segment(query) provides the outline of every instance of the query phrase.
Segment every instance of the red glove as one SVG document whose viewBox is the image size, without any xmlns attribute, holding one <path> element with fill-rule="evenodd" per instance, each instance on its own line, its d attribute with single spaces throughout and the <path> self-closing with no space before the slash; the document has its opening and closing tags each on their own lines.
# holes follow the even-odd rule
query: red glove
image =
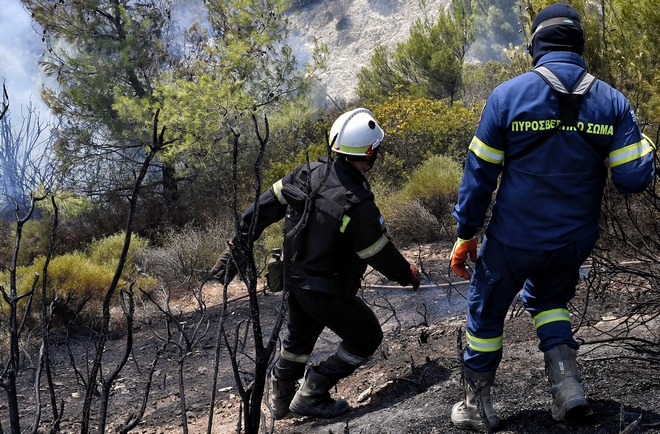
<svg viewBox="0 0 660 434">
<path fill-rule="evenodd" d="M 477 256 L 477 243 L 475 238 L 473 238 L 466 240 L 458 238 L 454 245 L 450 256 L 451 266 L 452 270 L 459 276 L 470 281 L 472 275 L 467 271 L 466 266 L 467 257 L 469 256 L 471 261 L 475 263 Z"/>
<path fill-rule="evenodd" d="M 413 289 L 414 290 L 418 290 L 420 285 L 420 279 L 419 272 L 417 268 L 414 264 L 410 264 L 410 269 L 412 276 L 411 284 Z"/>
</svg>

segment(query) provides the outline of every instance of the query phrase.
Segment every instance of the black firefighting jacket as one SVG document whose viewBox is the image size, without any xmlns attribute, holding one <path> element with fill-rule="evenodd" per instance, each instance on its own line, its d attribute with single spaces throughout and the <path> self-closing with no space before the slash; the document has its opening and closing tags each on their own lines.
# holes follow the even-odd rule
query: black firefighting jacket
<svg viewBox="0 0 660 434">
<path fill-rule="evenodd" d="M 353 298 L 359 288 L 361 279 L 369 264 L 386 277 L 404 286 L 411 283 L 412 277 L 409 264 L 390 240 L 383 218 L 374 201 L 374 196 L 364 175 L 349 163 L 342 159 L 331 161 L 320 160 L 314 163 L 301 165 L 272 185 L 258 200 L 257 222 L 255 228 L 255 240 L 270 225 L 285 217 L 284 257 L 288 276 L 288 286 Z M 242 237 L 246 239 L 248 229 L 255 213 L 254 204 L 242 215 Z M 303 222 L 306 205 L 310 211 Z"/>
</svg>

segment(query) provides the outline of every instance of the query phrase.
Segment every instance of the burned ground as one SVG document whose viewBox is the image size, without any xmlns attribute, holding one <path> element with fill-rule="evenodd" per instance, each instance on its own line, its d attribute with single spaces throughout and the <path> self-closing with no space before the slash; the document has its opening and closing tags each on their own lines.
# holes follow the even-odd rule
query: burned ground
<svg viewBox="0 0 660 434">
<path fill-rule="evenodd" d="M 369 362 L 337 385 L 332 395 L 346 398 L 354 409 L 336 419 L 328 420 L 292 415 L 280 421 L 270 420 L 268 408 L 264 404 L 264 426 L 280 434 L 327 434 L 421 434 L 465 432 L 453 428 L 449 419 L 452 405 L 461 399 L 459 345 L 464 333 L 466 283 L 455 279 L 448 271 L 447 259 L 449 246 L 434 245 L 404 253 L 412 260 L 423 265 L 425 280 L 419 291 L 398 287 L 370 272 L 362 296 L 374 309 L 381 320 L 385 336 L 382 346 Z M 617 303 L 602 299 L 590 301 L 576 336 L 583 344 L 577 359 L 594 416 L 580 423 L 571 425 L 554 422 L 550 415 L 550 396 L 545 378 L 543 360 L 529 316 L 515 304 L 506 323 L 504 355 L 496 380 L 495 406 L 502 420 L 501 433 L 621 433 L 628 427 L 630 433 L 660 433 L 660 379 L 657 369 L 637 347 L 612 341 L 616 336 L 609 329 L 622 330 Z M 196 340 L 189 353 L 171 344 L 157 361 L 144 418 L 131 433 L 161 433 L 184 432 L 178 366 L 182 362 L 186 422 L 190 433 L 207 432 L 218 322 L 221 316 L 221 287 L 210 285 L 204 289 L 207 309 L 203 317 L 196 309 L 197 303 L 189 294 L 179 294 L 170 301 L 189 338 L 197 327 Z M 152 363 L 165 335 L 164 321 L 146 299 L 139 299 L 134 344 L 131 358 L 114 385 L 110 398 L 108 432 L 116 432 L 119 425 L 140 408 Z M 84 394 L 85 362 L 93 357 L 93 335 L 54 336 L 52 344 L 53 372 L 56 395 L 64 404 L 61 433 L 80 432 L 80 416 Z M 222 346 L 211 433 L 236 433 L 241 405 L 227 350 Z M 239 342 L 246 341 L 245 352 L 250 355 L 250 308 L 242 284 L 237 282 L 231 284 L 226 328 Z M 34 417 L 34 366 L 38 344 L 27 341 L 19 384 L 23 428 L 28 428 Z M 266 334 L 270 331 L 281 300 L 281 294 L 259 294 L 262 323 Z M 104 355 L 104 375 L 114 368 L 124 350 L 125 340 L 118 332 Z M 332 333 L 324 332 L 314 351 L 312 363 L 333 353 L 338 342 Z M 631 331 L 636 338 L 657 342 L 658 323 L 654 319 Z M 42 380 L 42 432 L 46 432 L 52 414 L 45 384 Z M 583 311 L 588 292 L 583 284 L 572 307 L 574 326 L 577 322 L 576 314 Z M 9 425 L 5 393 L 0 391 L 0 420 L 5 430 Z M 250 358 L 240 357 L 242 377 L 246 384 L 250 381 Z"/>
</svg>

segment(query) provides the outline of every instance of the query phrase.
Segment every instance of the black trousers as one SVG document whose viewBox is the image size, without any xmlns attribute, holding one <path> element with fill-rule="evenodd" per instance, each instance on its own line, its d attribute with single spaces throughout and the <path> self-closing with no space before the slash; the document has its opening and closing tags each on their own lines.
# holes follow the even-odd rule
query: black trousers
<svg viewBox="0 0 660 434">
<path fill-rule="evenodd" d="M 282 346 L 285 353 L 303 358 L 311 354 L 318 338 L 326 327 L 336 334 L 342 340 L 341 345 L 344 351 L 358 358 L 366 359 L 375 353 L 383 339 L 383 335 L 378 318 L 362 299 L 356 296 L 349 299 L 309 290 L 292 288 L 288 300 L 288 330 Z M 335 354 L 315 368 L 317 372 L 336 380 L 350 375 L 358 366 L 347 362 Z M 280 358 L 278 365 L 281 369 L 296 362 L 286 361 Z M 297 369 L 290 369 L 292 374 Z"/>
</svg>

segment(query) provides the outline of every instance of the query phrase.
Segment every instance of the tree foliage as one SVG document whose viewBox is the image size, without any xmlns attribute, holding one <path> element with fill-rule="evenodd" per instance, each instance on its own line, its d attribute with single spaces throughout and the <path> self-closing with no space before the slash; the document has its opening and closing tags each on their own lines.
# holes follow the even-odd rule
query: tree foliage
<svg viewBox="0 0 660 434">
<path fill-rule="evenodd" d="M 473 4 L 474 10 L 474 28 L 477 29 L 475 41 L 471 48 L 471 54 L 480 61 L 496 60 L 501 61 L 506 60 L 505 50 L 510 46 L 520 45 L 523 41 L 520 33 L 519 14 L 519 0 L 474 0 Z"/>
<path fill-rule="evenodd" d="M 172 65 L 172 2 L 165 0 L 142 2 L 111 0 L 93 1 L 23 0 L 23 4 L 43 30 L 43 37 L 46 44 L 46 56 L 42 64 L 47 74 L 57 79 L 58 88 L 44 88 L 41 96 L 53 113 L 63 121 L 55 149 L 57 157 L 61 160 L 68 180 L 67 188 L 97 199 L 111 201 L 118 212 L 124 213 L 126 209 L 124 197 L 130 192 L 137 172 L 146 153 L 145 148 L 152 142 L 154 110 L 144 110 L 139 118 L 128 116 L 117 105 L 124 98 L 131 98 L 146 107 L 154 107 L 156 93 L 164 70 Z M 157 159 L 146 176 L 152 195 L 145 193 L 143 199 L 153 198 L 165 207 L 154 215 L 167 217 L 166 209 L 172 205 L 176 198 L 173 167 L 167 167 Z"/>
<path fill-rule="evenodd" d="M 455 99 L 461 86 L 462 69 L 466 53 L 475 37 L 473 26 L 473 20 L 471 0 L 452 0 L 452 9 L 449 13 L 441 9 L 437 21 L 432 22 L 428 15 L 416 21 L 411 27 L 409 39 L 397 45 L 391 54 L 384 45 L 376 48 L 369 67 L 362 68 L 358 75 L 357 95 L 362 98 L 380 101 L 395 93 L 415 98 Z"/>
<path fill-rule="evenodd" d="M 184 172 L 197 182 L 201 180 L 206 182 L 191 187 L 196 189 L 205 188 L 197 197 L 223 197 L 226 211 L 232 191 L 231 163 L 234 135 L 239 134 L 238 179 L 241 188 L 240 197 L 250 197 L 242 187 L 249 186 L 253 175 L 252 164 L 259 150 L 247 143 L 257 143 L 251 119 L 251 113 L 260 113 L 268 116 L 288 107 L 290 102 L 303 97 L 315 81 L 313 73 L 322 66 L 326 50 L 318 45 L 313 52 L 311 62 L 299 65 L 290 46 L 286 44 L 290 26 L 282 1 L 242 0 L 229 2 L 217 1 L 208 3 L 210 29 L 194 24 L 188 31 L 186 37 L 189 48 L 183 66 L 172 75 L 168 84 L 162 88 L 162 98 L 165 103 L 163 112 L 169 122 L 173 136 L 179 137 L 180 141 L 167 157 L 188 162 Z"/>
<path fill-rule="evenodd" d="M 53 112 L 64 120 L 56 150 L 67 171 L 70 189 L 81 189 L 83 194 L 98 198 L 123 212 L 122 198 L 130 191 L 134 172 L 139 165 L 152 138 L 154 115 L 158 113 L 167 145 L 160 150 L 148 172 L 142 194 L 142 210 L 151 217 L 151 227 L 183 223 L 191 219 L 196 210 L 188 210 L 188 205 L 200 203 L 197 196 L 226 194 L 228 178 L 220 176 L 211 183 L 210 178 L 228 173 L 230 162 L 227 141 L 233 133 L 245 131 L 245 140 L 253 133 L 243 114 L 259 110 L 263 112 L 303 93 L 314 78 L 299 66 L 286 40 L 289 26 L 282 1 L 252 0 L 214 0 L 205 2 L 205 21 L 193 22 L 183 35 L 175 32 L 178 17 L 174 2 L 169 0 L 134 1 L 130 0 L 105 0 L 94 2 L 47 0 L 23 0 L 24 5 L 43 28 L 48 50 L 44 66 L 47 73 L 58 78 L 59 89 L 45 89 L 44 99 Z M 247 181 L 253 153 L 246 149 L 241 154 L 241 181 Z M 312 64 L 322 63 L 323 49 L 313 52 Z M 193 183 L 199 175 L 205 182 L 198 188 Z"/>
<path fill-rule="evenodd" d="M 445 155 L 453 157 L 459 161 L 463 160 L 478 120 L 479 111 L 465 108 L 460 102 L 452 104 L 447 100 L 413 99 L 394 97 L 373 108 L 374 115 L 386 133 L 382 146 L 383 154 L 372 175 L 377 182 L 394 185 L 398 185 L 407 180 L 414 169 L 427 159 L 435 155 Z"/>
</svg>

